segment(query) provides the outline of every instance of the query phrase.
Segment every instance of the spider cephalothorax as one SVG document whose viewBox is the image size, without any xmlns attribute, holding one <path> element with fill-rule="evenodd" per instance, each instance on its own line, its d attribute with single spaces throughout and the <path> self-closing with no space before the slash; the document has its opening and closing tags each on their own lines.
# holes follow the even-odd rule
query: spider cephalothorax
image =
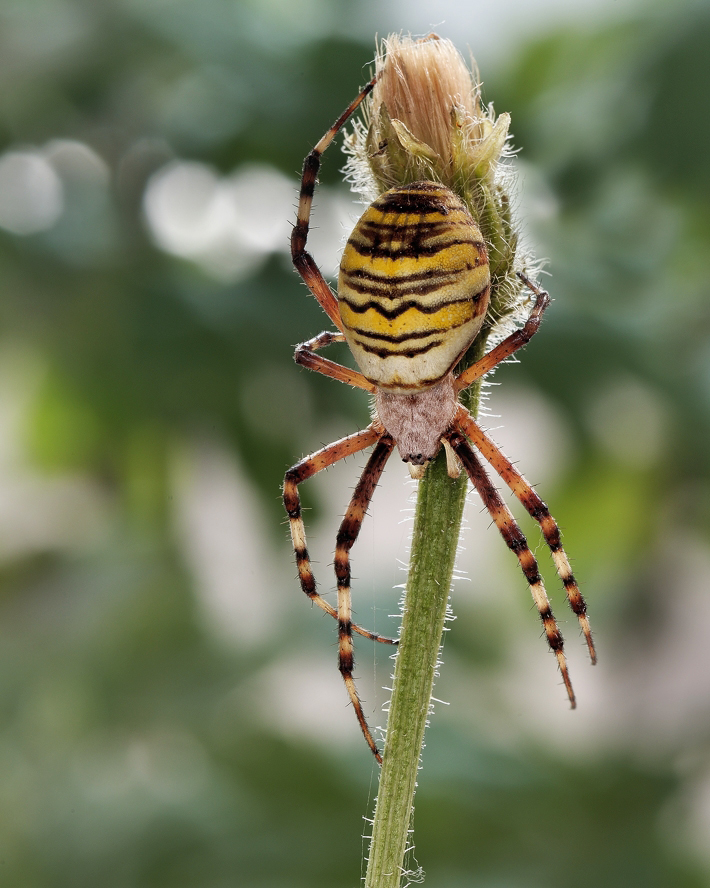
<svg viewBox="0 0 710 888">
<path fill-rule="evenodd" d="M 538 328 L 549 296 L 522 274 L 518 276 L 537 298 L 526 324 L 457 376 L 453 370 L 479 333 L 486 317 L 491 289 L 487 245 L 465 204 L 450 188 L 437 181 L 421 180 L 387 190 L 366 209 L 343 250 L 337 300 L 306 249 L 312 200 L 322 153 L 376 83 L 373 79 L 325 135 L 304 162 L 298 216 L 291 239 L 293 263 L 339 332 L 324 332 L 295 349 L 297 363 L 373 394 L 376 414 L 369 428 L 333 443 L 299 462 L 286 473 L 283 491 L 302 589 L 315 603 L 339 622 L 339 667 L 366 740 L 379 762 L 380 755 L 365 719 L 353 678 L 353 631 L 382 643 L 397 643 L 351 623 L 349 551 L 357 538 L 368 504 L 394 446 L 417 479 L 444 445 L 449 473 L 455 478 L 462 465 L 510 549 L 515 553 L 528 582 L 550 646 L 557 659 L 572 707 L 575 703 L 560 635 L 534 558 L 517 523 L 489 479 L 471 444 L 484 456 L 540 526 L 574 613 L 578 616 L 593 662 L 595 654 L 583 599 L 561 544 L 559 530 L 543 501 L 461 405 L 459 394 L 528 342 Z M 339 460 L 374 445 L 337 536 L 335 566 L 338 588 L 337 609 L 318 594 L 310 565 L 297 485 Z M 356 372 L 317 355 L 316 350 L 337 341 L 347 341 L 361 372 Z"/>
</svg>

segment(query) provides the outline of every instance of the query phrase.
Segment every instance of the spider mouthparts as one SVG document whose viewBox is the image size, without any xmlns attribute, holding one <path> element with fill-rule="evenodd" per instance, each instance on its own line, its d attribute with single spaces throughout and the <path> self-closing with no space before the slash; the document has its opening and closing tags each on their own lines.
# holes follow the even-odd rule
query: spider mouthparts
<svg viewBox="0 0 710 888">
<path fill-rule="evenodd" d="M 415 464 L 411 462 L 406 462 L 410 473 L 411 478 L 415 480 L 420 480 L 423 478 L 429 461 L 422 464 Z"/>
</svg>

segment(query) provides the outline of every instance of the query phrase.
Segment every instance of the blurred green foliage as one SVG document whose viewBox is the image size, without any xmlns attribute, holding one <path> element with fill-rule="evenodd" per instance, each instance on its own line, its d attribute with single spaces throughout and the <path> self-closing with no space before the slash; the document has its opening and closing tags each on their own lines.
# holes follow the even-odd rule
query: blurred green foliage
<svg viewBox="0 0 710 888">
<path fill-rule="evenodd" d="M 248 161 L 272 165 L 295 182 L 303 156 L 365 80 L 373 46 L 328 32 L 345 7 L 334 1 L 312 35 L 296 7 L 183 0 L 49 0 L 5 3 L 0 8 L 0 151 L 39 151 L 60 177 L 64 209 L 53 224 L 24 235 L 0 231 L 0 420 L 5 432 L 0 460 L 0 882 L 9 888 L 295 886 L 353 886 L 359 878 L 360 835 L 375 792 L 370 760 L 361 745 L 327 743 L 279 730 L 259 702 L 260 677 L 275 664 L 290 692 L 287 662 L 308 648 L 329 653 L 329 627 L 309 613 L 291 576 L 278 493 L 284 468 L 319 441 L 328 424 L 352 428 L 366 421 L 366 406 L 354 392 L 291 367 L 292 346 L 324 328 L 324 317 L 276 249 L 247 275 L 226 280 L 156 246 L 142 204 L 151 176 L 176 158 L 198 161 L 226 177 Z M 527 237 L 549 260 L 554 305 L 520 365 L 503 367 L 495 381 L 536 389 L 558 411 L 569 431 L 573 457 L 548 496 L 591 605 L 612 690 L 597 712 L 614 711 L 616 728 L 576 754 L 547 743 L 497 692 L 517 639 L 498 604 L 476 599 L 463 605 L 444 657 L 493 703 L 475 710 L 478 728 L 438 713 L 431 726 L 416 803 L 417 853 L 432 886 L 699 888 L 710 880 L 710 859 L 697 836 L 710 827 L 710 695 L 707 647 L 681 628 L 703 620 L 710 561 L 710 303 L 705 265 L 710 219 L 708 195 L 710 14 L 704 3 L 642 9 L 620 23 L 557 31 L 525 46 L 485 77 L 485 98 L 511 113 L 524 176 Z M 184 449 L 207 438 L 236 456 L 265 510 L 263 549 L 277 576 L 263 635 L 227 644 L 207 625 L 176 503 Z M 655 662 L 682 664 L 666 697 L 653 686 Z M 321 180 L 335 188 L 342 159 L 328 157 Z M 511 732 L 499 745 L 486 730 L 489 717 Z M 533 620 L 520 594 L 521 623 Z M 237 562 L 249 554 L 235 535 Z M 248 597 L 252 577 L 239 581 Z"/>
</svg>

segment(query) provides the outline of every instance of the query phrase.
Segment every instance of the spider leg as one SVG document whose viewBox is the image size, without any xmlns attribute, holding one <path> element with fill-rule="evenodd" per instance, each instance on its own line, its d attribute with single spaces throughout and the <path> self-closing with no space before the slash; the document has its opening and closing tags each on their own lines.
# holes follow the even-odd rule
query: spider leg
<svg viewBox="0 0 710 888">
<path fill-rule="evenodd" d="M 319 303 L 339 330 L 343 329 L 337 300 L 306 247 L 313 197 L 322 155 L 344 124 L 374 87 L 376 79 L 372 79 L 335 122 L 305 159 L 302 174 L 297 220 L 291 235 L 291 250 L 293 264 Z"/>
<path fill-rule="evenodd" d="M 543 624 L 548 643 L 556 657 L 572 708 L 577 706 L 569 675 L 563 647 L 563 639 L 552 612 L 536 561 L 519 526 L 488 477 L 481 463 L 463 436 L 454 429 L 446 435 L 509 548 L 515 553 L 530 587 L 531 593 Z"/>
<path fill-rule="evenodd" d="M 339 667 L 363 734 L 378 762 L 383 762 L 366 721 L 352 674 L 354 665 L 351 614 L 351 594 L 350 551 L 358 536 L 368 507 L 377 484 L 394 447 L 394 440 L 387 434 L 383 434 L 375 447 L 357 485 L 337 535 L 334 564 L 338 587 Z"/>
<path fill-rule="evenodd" d="M 461 408 L 456 415 L 456 420 L 460 428 L 505 482 L 531 516 L 540 526 L 547 545 L 550 549 L 557 572 L 564 585 L 570 607 L 577 616 L 587 644 L 592 663 L 596 664 L 597 659 L 588 617 L 586 603 L 580 591 L 571 569 L 567 556 L 562 546 L 559 527 L 549 511 L 548 507 L 525 478 L 520 474 L 492 440 L 488 437 L 465 409 Z"/>
<path fill-rule="evenodd" d="M 496 366 L 528 343 L 534 334 L 538 331 L 543 313 L 550 301 L 548 292 L 540 289 L 521 273 L 517 274 L 531 290 L 536 294 L 537 298 L 531 314 L 525 324 L 521 329 L 514 332 L 478 361 L 469 367 L 455 379 L 456 391 L 461 391 L 489 372 Z"/>
<path fill-rule="evenodd" d="M 341 332 L 335 333 L 326 331 L 313 338 L 297 346 L 294 355 L 294 360 L 300 365 L 355 387 L 363 389 L 374 394 L 377 388 L 365 378 L 362 374 L 315 354 L 316 350 L 333 343 L 346 341 L 344 336 Z"/>
<path fill-rule="evenodd" d="M 298 485 L 320 471 L 330 466 L 349 455 L 359 452 L 377 442 L 382 435 L 382 430 L 371 426 L 364 430 L 335 442 L 300 461 L 286 472 L 283 487 L 284 504 L 289 518 L 292 539 L 301 586 L 306 595 L 323 610 L 338 620 L 338 612 L 317 591 L 306 543 L 305 529 L 302 517 Z M 397 644 L 396 640 L 389 639 L 353 625 L 352 630 L 372 640 L 390 644 Z"/>
</svg>

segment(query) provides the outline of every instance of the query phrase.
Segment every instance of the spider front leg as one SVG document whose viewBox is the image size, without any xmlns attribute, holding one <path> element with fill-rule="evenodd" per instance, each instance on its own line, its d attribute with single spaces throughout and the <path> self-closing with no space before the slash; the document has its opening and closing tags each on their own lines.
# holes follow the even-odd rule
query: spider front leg
<svg viewBox="0 0 710 888">
<path fill-rule="evenodd" d="M 514 332 L 477 362 L 472 365 L 455 379 L 456 391 L 461 391 L 469 386 L 478 379 L 484 376 L 500 363 L 527 344 L 539 328 L 543 313 L 550 301 L 549 294 L 532 283 L 526 276 L 519 272 L 518 276 L 536 295 L 536 302 L 528 319 L 522 328 Z"/>
<path fill-rule="evenodd" d="M 305 529 L 302 517 L 298 485 L 322 470 L 350 455 L 358 452 L 376 443 L 382 435 L 382 429 L 370 425 L 367 429 L 342 439 L 305 458 L 287 471 L 284 479 L 283 490 L 284 504 L 289 518 L 291 534 L 301 586 L 306 595 L 323 610 L 337 620 L 338 613 L 317 591 L 306 543 Z M 390 644 L 397 644 L 396 640 L 389 639 L 353 625 L 352 630 L 372 640 Z"/>
<path fill-rule="evenodd" d="M 338 587 L 339 667 L 363 734 L 378 762 L 383 762 L 366 721 L 352 674 L 354 665 L 351 614 L 351 581 L 349 553 L 358 536 L 368 507 L 377 484 L 394 447 L 394 442 L 391 436 L 384 434 L 380 439 L 363 471 L 338 532 L 335 553 L 334 564 Z"/>
<path fill-rule="evenodd" d="M 325 280 L 312 257 L 306 250 L 313 197 L 322 155 L 344 124 L 374 87 L 376 81 L 373 78 L 326 133 L 306 158 L 304 162 L 296 223 L 292 231 L 291 240 L 291 250 L 293 264 L 319 303 L 339 330 L 343 329 L 337 301 L 329 286 Z"/>
<path fill-rule="evenodd" d="M 510 511 L 489 479 L 483 467 L 463 435 L 454 430 L 448 433 L 446 437 L 462 463 L 470 479 L 508 546 L 517 557 L 529 585 L 533 599 L 543 624 L 548 643 L 556 657 L 572 708 L 577 706 L 568 671 L 563 645 L 563 638 L 553 615 L 536 560 L 529 548 L 525 537 Z"/>
<path fill-rule="evenodd" d="M 528 482 L 518 471 L 464 408 L 460 408 L 455 419 L 459 427 L 506 483 L 531 516 L 540 526 L 547 545 L 550 549 L 557 572 L 564 586 L 571 609 L 577 616 L 587 644 L 592 664 L 596 664 L 597 660 L 585 602 L 572 572 L 568 558 L 562 546 L 559 528 L 547 506 Z"/>
</svg>

